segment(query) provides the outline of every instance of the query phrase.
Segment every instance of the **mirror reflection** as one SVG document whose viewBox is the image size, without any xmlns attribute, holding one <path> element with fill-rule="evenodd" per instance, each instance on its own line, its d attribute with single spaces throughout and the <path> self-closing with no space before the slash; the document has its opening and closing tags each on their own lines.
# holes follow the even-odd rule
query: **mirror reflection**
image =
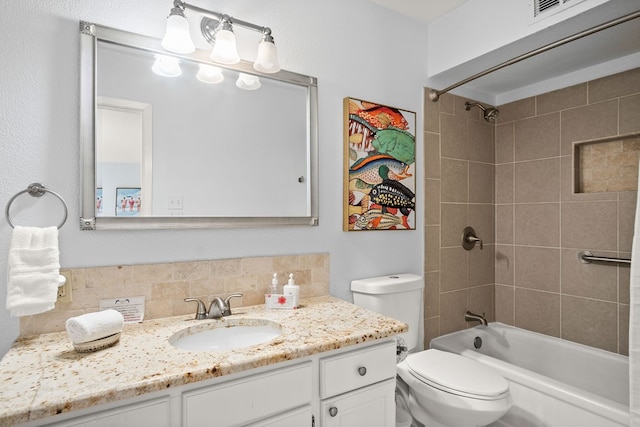
<svg viewBox="0 0 640 427">
<path fill-rule="evenodd" d="M 156 40 L 111 29 L 105 31 L 118 34 L 117 42 L 99 35 L 101 27 L 95 26 L 96 38 L 92 46 L 96 57 L 94 74 L 95 94 L 93 118 L 95 125 L 95 141 L 85 141 L 85 149 L 94 152 L 95 164 L 85 170 L 84 185 L 92 184 L 96 225 L 131 222 L 126 227 L 134 227 L 140 217 L 153 218 L 161 223 L 165 217 L 175 226 L 191 218 L 212 218 L 208 225 L 233 226 L 236 218 L 245 218 L 239 225 L 256 225 L 246 222 L 252 217 L 261 225 L 316 224 L 316 156 L 315 79 L 284 71 L 268 75 L 257 72 L 245 63 L 224 67 L 205 61 L 199 53 L 173 56 L 152 48 L 141 48 L 140 39 L 152 47 Z M 122 42 L 123 34 L 131 37 L 131 45 Z M 82 212 L 85 219 L 92 215 Z M 106 222 L 113 218 L 119 222 Z"/>
</svg>

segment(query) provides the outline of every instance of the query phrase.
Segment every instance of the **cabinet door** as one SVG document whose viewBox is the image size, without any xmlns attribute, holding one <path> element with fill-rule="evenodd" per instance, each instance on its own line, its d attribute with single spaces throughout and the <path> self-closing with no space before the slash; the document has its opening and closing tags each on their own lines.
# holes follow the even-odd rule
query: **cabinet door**
<svg viewBox="0 0 640 427">
<path fill-rule="evenodd" d="M 395 423 L 395 378 L 377 384 L 328 399 L 321 402 L 321 415 L 320 426 L 325 427 L 393 427 Z"/>
<path fill-rule="evenodd" d="M 159 399 L 103 411 L 51 425 L 57 427 L 74 427 L 78 426 L 87 427 L 127 427 L 139 426 L 170 427 L 171 416 L 170 415 L 170 407 L 168 399 Z"/>
<path fill-rule="evenodd" d="M 248 425 L 247 427 L 312 427 L 312 413 L 311 406 L 307 405 L 305 407 L 262 421 Z"/>
</svg>

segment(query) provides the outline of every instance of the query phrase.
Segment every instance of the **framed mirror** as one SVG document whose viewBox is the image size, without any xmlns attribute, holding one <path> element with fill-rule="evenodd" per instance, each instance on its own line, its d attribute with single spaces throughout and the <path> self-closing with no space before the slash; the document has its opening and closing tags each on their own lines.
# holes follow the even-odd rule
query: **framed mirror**
<svg viewBox="0 0 640 427">
<path fill-rule="evenodd" d="M 81 21 L 81 103 L 82 187 L 81 228 L 87 230 L 104 229 L 258 227 L 318 224 L 317 80 L 312 77 L 282 70 L 274 74 L 256 72 L 250 62 L 222 66 L 211 62 L 207 52 L 199 50 L 187 55 L 172 54 L 164 50 L 157 39 Z"/>
</svg>

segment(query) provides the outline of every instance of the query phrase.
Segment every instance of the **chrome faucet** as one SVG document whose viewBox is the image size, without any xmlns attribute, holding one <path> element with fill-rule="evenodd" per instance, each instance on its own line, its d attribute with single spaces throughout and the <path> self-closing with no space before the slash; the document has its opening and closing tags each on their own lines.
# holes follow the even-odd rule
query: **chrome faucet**
<svg viewBox="0 0 640 427">
<path fill-rule="evenodd" d="M 213 298 L 208 311 L 203 301 L 197 298 L 185 298 L 184 301 L 187 302 L 195 301 L 197 304 L 197 309 L 195 317 L 196 320 L 211 319 L 220 318 L 224 316 L 228 316 L 232 314 L 229 299 L 237 297 L 242 297 L 242 294 L 232 294 L 223 299 L 217 296 Z"/>
<path fill-rule="evenodd" d="M 469 311 L 466 311 L 464 319 L 466 320 L 464 321 L 476 321 L 480 322 L 483 326 L 487 326 L 487 321 L 485 317 L 484 318 L 484 313 L 481 315 L 475 314 Z"/>
</svg>

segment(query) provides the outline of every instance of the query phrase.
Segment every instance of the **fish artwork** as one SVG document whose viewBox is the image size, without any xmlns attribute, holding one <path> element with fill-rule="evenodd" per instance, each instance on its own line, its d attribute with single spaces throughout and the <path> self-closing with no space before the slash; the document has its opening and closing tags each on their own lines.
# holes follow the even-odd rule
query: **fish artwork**
<svg viewBox="0 0 640 427">
<path fill-rule="evenodd" d="M 358 160 L 350 167 L 349 174 L 349 180 L 358 179 L 368 184 L 378 184 L 382 182 L 384 178 L 379 173 L 381 167 L 386 167 L 387 173 L 387 178 L 397 180 L 401 180 L 406 178 L 412 176 L 408 171 L 410 165 L 400 161 L 391 156 L 382 154 L 369 156 Z"/>
<path fill-rule="evenodd" d="M 409 215 L 410 211 L 415 209 L 415 194 L 409 189 L 398 181 L 389 180 L 385 180 L 381 183 L 373 187 L 370 193 L 371 201 L 376 204 L 381 205 L 383 213 L 386 212 L 386 208 L 396 208 L 400 209 L 401 213 L 406 216 Z"/>
</svg>

